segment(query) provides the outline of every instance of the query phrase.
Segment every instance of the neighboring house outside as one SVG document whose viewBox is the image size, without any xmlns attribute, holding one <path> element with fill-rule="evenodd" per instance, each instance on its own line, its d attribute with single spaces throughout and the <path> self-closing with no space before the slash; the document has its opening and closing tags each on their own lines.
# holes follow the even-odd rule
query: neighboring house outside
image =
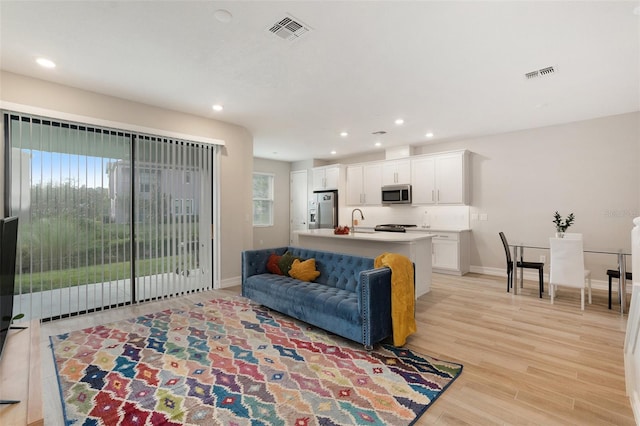
<svg viewBox="0 0 640 426">
<path fill-rule="evenodd" d="M 198 215 L 199 209 L 200 180 L 199 171 L 190 167 L 172 168 L 158 164 L 137 162 L 135 168 L 135 189 L 136 223 L 150 217 L 178 220 L 189 218 L 195 219 Z M 109 164 L 107 172 L 109 177 L 110 220 L 115 223 L 128 223 L 130 218 L 131 168 L 129 161 L 119 160 Z"/>
</svg>

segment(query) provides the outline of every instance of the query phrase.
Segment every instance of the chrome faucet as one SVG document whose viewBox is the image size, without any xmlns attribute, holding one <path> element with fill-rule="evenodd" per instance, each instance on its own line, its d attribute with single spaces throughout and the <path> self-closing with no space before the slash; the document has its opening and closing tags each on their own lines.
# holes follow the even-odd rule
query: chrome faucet
<svg viewBox="0 0 640 426">
<path fill-rule="evenodd" d="M 358 208 L 352 210 L 351 225 L 351 233 L 355 233 L 355 224 L 354 215 L 357 210 L 360 214 L 361 218 L 361 220 L 364 220 L 364 216 L 362 211 Z"/>
</svg>

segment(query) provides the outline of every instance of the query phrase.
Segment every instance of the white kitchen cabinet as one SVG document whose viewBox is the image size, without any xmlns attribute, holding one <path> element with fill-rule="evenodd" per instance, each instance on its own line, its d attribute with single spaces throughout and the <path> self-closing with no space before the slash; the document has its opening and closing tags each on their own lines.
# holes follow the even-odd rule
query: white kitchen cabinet
<svg viewBox="0 0 640 426">
<path fill-rule="evenodd" d="M 436 204 L 435 197 L 436 186 L 435 163 L 435 159 L 432 155 L 428 157 L 421 157 L 412 160 L 412 166 L 411 170 L 412 176 L 411 180 L 412 186 L 412 204 Z"/>
<path fill-rule="evenodd" d="M 382 168 L 382 185 L 407 184 L 411 183 L 411 159 L 404 159 L 402 160 L 389 160 L 384 162 Z"/>
<path fill-rule="evenodd" d="M 368 164 L 353 165 L 347 166 L 346 177 L 346 205 L 381 205 L 382 168 L 381 163 L 366 163 Z"/>
<path fill-rule="evenodd" d="M 434 232 L 436 234 L 432 239 L 432 258 L 433 272 L 440 273 L 458 275 L 463 275 L 469 272 L 470 267 L 469 250 L 470 252 L 469 241 L 469 231 L 453 232 Z"/>
<path fill-rule="evenodd" d="M 340 165 L 331 165 L 329 166 L 316 167 L 312 169 L 313 183 L 313 191 L 322 190 L 337 190 L 339 187 L 341 167 Z"/>
<path fill-rule="evenodd" d="M 411 178 L 413 198 L 413 204 L 468 204 L 468 198 L 468 151 L 457 151 L 455 152 L 425 156 L 412 159 L 411 170 Z"/>
</svg>

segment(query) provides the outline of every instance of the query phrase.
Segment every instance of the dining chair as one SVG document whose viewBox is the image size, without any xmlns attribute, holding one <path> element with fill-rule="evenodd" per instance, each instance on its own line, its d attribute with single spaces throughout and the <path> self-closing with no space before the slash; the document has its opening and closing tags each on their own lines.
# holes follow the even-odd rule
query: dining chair
<svg viewBox="0 0 640 426">
<path fill-rule="evenodd" d="M 611 309 L 612 304 L 611 299 L 612 301 L 612 279 L 614 278 L 618 279 L 618 295 L 620 295 L 620 271 L 617 269 L 610 269 L 606 271 L 608 278 L 608 308 Z M 632 272 L 626 272 L 625 276 L 627 280 L 632 281 Z"/>
<path fill-rule="evenodd" d="M 581 309 L 584 310 L 585 294 L 585 286 L 588 291 L 588 303 L 592 304 L 591 289 L 591 281 L 590 272 L 584 268 L 584 260 L 583 243 L 581 239 L 561 238 L 550 238 L 550 268 L 549 291 L 552 305 L 554 302 L 555 295 L 558 286 L 565 286 L 581 289 Z"/>
<path fill-rule="evenodd" d="M 511 257 L 511 253 L 509 247 L 506 237 L 503 232 L 498 232 L 504 248 L 507 262 L 507 292 L 509 292 L 513 285 L 513 271 L 514 265 Z M 542 298 L 542 294 L 544 291 L 544 281 L 543 277 L 544 263 L 540 262 L 526 262 L 522 260 L 516 262 L 516 267 L 532 269 L 537 269 L 539 273 L 539 297 Z"/>
</svg>

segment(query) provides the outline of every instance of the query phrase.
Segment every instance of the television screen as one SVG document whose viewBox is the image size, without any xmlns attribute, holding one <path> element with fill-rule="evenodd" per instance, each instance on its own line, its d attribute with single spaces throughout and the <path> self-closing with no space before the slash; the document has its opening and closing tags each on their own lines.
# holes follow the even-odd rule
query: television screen
<svg viewBox="0 0 640 426">
<path fill-rule="evenodd" d="M 18 221 L 17 217 L 0 219 L 0 358 L 2 353 L 13 314 L 14 290 L 16 259 Z"/>
</svg>

